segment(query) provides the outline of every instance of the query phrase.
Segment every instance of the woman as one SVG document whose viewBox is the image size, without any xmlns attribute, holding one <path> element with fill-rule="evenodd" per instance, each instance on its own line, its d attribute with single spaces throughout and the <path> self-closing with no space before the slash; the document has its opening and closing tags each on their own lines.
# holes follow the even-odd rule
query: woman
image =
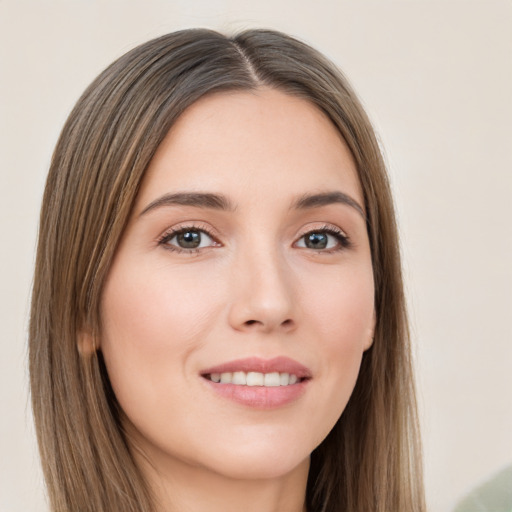
<svg viewBox="0 0 512 512">
<path fill-rule="evenodd" d="M 30 327 L 30 368 L 34 416 L 52 511 L 90 511 L 259 510 L 300 511 L 424 511 L 415 401 L 394 214 L 385 170 L 372 128 L 354 93 L 333 65 L 307 45 L 280 33 L 253 29 L 231 38 L 206 30 L 188 30 L 164 36 L 135 48 L 106 69 L 85 92 L 68 119 L 54 153 L 43 202 Z"/>
</svg>

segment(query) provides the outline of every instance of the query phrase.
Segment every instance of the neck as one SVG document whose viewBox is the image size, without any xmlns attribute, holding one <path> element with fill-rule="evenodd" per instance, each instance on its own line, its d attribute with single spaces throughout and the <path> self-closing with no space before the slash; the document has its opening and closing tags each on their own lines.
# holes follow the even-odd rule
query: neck
<svg viewBox="0 0 512 512">
<path fill-rule="evenodd" d="M 189 465 L 181 461 L 174 461 L 166 467 L 150 465 L 146 459 L 139 460 L 139 464 L 156 498 L 157 512 L 180 512 L 184 510 L 188 512 L 237 512 L 241 511 L 248 512 L 306 512 L 305 499 L 307 479 L 309 467 L 309 458 L 285 475 L 271 478 L 245 479 L 229 477 L 204 468 Z"/>
</svg>

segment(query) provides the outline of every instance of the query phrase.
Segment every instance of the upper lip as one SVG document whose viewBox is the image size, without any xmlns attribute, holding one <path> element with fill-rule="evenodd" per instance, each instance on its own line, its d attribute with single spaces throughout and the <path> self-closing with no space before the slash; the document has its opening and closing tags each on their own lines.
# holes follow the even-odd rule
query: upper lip
<svg viewBox="0 0 512 512">
<path fill-rule="evenodd" d="M 239 371 L 248 372 L 271 373 L 275 372 L 282 373 L 287 373 L 295 375 L 299 378 L 311 378 L 311 372 L 307 367 L 288 357 L 282 356 L 269 359 L 264 359 L 256 357 L 252 357 L 234 360 L 211 367 L 201 371 L 202 376 L 214 373 L 220 373 L 235 372 Z"/>
</svg>

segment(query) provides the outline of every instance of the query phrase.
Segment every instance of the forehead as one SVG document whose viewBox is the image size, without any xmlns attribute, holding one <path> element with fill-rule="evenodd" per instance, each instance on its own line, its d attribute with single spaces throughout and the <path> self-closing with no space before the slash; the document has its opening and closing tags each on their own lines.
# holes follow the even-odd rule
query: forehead
<svg viewBox="0 0 512 512">
<path fill-rule="evenodd" d="M 274 196 L 293 195 L 335 189 L 349 194 L 362 203 L 360 183 L 352 156 L 342 137 L 327 116 L 315 106 L 306 100 L 273 89 L 258 89 L 254 91 L 219 93 L 202 98 L 186 110 L 174 125 L 159 147 L 144 177 L 138 202 L 139 207 L 163 193 L 182 190 L 217 192 L 232 196 L 234 200 L 248 198 L 256 201 L 269 200 Z"/>
</svg>

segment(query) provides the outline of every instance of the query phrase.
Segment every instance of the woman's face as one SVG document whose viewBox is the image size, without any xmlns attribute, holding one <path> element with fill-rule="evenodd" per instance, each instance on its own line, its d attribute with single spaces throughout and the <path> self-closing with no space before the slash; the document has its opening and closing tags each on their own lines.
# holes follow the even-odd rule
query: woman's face
<svg viewBox="0 0 512 512">
<path fill-rule="evenodd" d="M 131 441 L 158 469 L 198 468 L 231 477 L 256 478 L 276 477 L 308 464 L 308 455 L 327 435 L 343 411 L 355 384 L 363 353 L 371 344 L 374 322 L 374 285 L 361 188 L 350 151 L 327 117 L 307 101 L 273 90 L 261 89 L 254 92 L 222 93 L 201 99 L 182 115 L 160 146 L 147 171 L 130 220 L 109 273 L 102 301 L 102 332 L 100 342 L 111 383 L 124 415 L 123 419 Z"/>
</svg>

